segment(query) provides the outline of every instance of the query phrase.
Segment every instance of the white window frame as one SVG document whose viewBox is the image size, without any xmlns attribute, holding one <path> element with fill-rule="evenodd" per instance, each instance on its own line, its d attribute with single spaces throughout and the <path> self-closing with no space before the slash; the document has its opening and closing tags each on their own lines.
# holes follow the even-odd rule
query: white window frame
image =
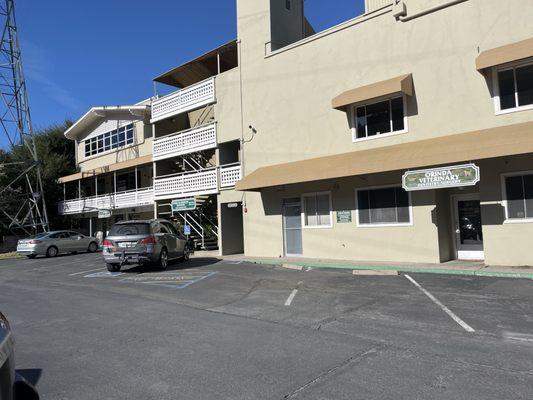
<svg viewBox="0 0 533 400">
<path fill-rule="evenodd" d="M 137 145 L 137 130 L 135 122 L 130 123 L 110 131 L 104 132 L 93 137 L 83 140 L 81 143 L 85 160 L 94 158 L 128 148 Z M 105 135 L 116 131 L 117 141 L 117 145 L 119 142 L 118 138 L 120 129 L 128 127 L 132 125 L 133 139 L 132 143 L 127 144 L 127 137 L 126 133 L 129 129 L 125 129 L 125 136 L 124 145 L 112 149 L 113 142 L 112 140 L 113 134 L 110 135 L 110 149 L 98 152 L 98 142 L 100 137 L 102 138 L 103 148 L 105 148 Z M 91 154 L 86 155 L 85 148 L 85 144 L 94 140 L 95 152 L 93 152 L 92 148 L 92 144 L 90 144 Z"/>
<path fill-rule="evenodd" d="M 506 184 L 506 178 L 509 177 L 529 175 L 533 175 L 533 170 L 528 170 L 526 171 L 521 171 L 505 173 L 501 174 L 501 181 L 502 201 L 501 203 L 504 209 L 505 213 L 505 217 L 504 224 L 514 224 L 529 223 L 533 223 L 533 217 L 527 218 L 509 218 L 508 207 L 507 193 Z"/>
<path fill-rule="evenodd" d="M 306 193 L 302 194 L 300 199 L 301 203 L 302 210 L 301 215 L 302 225 L 302 229 L 327 229 L 333 227 L 333 217 L 332 202 L 332 198 L 331 191 L 324 191 L 318 192 Z M 330 223 L 327 225 L 307 225 L 305 222 L 306 211 L 304 197 L 320 196 L 318 195 L 328 195 L 329 201 L 329 207 Z"/>
<path fill-rule="evenodd" d="M 533 104 L 528 105 L 524 106 L 518 106 L 518 96 L 516 76 L 516 68 L 533 65 L 533 59 L 526 60 L 528 61 L 515 62 L 503 64 L 499 66 L 493 67 L 492 71 L 493 79 L 494 97 L 495 115 L 503 115 L 511 113 L 525 111 L 529 110 L 533 110 Z M 499 72 L 505 71 L 507 70 L 513 70 L 515 90 L 515 99 L 516 107 L 502 110 L 500 100 L 500 94 L 499 81 L 498 76 Z"/>
<path fill-rule="evenodd" d="M 407 192 L 408 196 L 408 200 L 409 222 L 387 223 L 360 223 L 359 218 L 358 192 L 363 191 L 383 189 L 390 188 L 402 188 L 402 186 L 397 184 L 393 184 L 389 185 L 383 185 L 355 188 L 355 204 L 356 222 L 356 226 L 362 228 L 390 227 L 408 227 L 414 225 L 413 217 L 412 204 L 412 199 L 411 192 Z"/>
<path fill-rule="evenodd" d="M 403 93 L 399 95 L 384 96 L 372 100 L 368 102 L 355 103 L 350 106 L 350 118 L 352 129 L 352 142 L 358 142 L 393 136 L 406 133 L 408 132 L 407 103 L 406 97 Z M 356 116 L 357 108 L 369 106 L 384 101 L 389 101 L 390 119 L 391 132 L 371 136 L 367 136 L 363 138 L 357 138 L 357 118 Z M 403 111 L 404 129 L 397 131 L 392 131 L 392 118 L 391 101 L 398 98 L 402 98 L 403 104 Z"/>
</svg>

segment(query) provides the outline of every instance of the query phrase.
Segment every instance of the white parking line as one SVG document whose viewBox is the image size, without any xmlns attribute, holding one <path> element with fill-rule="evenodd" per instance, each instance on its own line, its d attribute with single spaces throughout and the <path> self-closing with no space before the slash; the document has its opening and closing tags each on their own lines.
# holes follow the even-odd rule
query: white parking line
<svg viewBox="0 0 533 400">
<path fill-rule="evenodd" d="M 406 274 L 407 275 L 403 275 L 416 286 L 420 290 L 436 304 L 447 314 L 464 329 L 468 332 L 474 333 L 476 331 L 455 314 L 443 304 L 429 292 L 425 289 L 417 282 L 413 278 Z"/>
<path fill-rule="evenodd" d="M 298 291 L 298 289 L 294 289 L 290 294 L 286 301 L 284 305 L 286 306 L 290 306 L 294 298 Z M 297 287 L 301 285 L 302 284 L 301 280 L 299 283 L 298 281 Z"/>
<path fill-rule="evenodd" d="M 69 276 L 74 276 L 84 274 L 90 272 L 98 271 L 106 269 L 107 268 L 97 268 L 99 269 L 95 269 L 84 271 L 78 272 L 67 275 Z"/>
</svg>

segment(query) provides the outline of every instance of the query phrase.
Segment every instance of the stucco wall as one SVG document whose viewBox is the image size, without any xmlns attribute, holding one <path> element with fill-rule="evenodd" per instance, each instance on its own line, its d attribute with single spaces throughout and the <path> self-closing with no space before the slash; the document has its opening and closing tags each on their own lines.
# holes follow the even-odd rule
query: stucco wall
<svg viewBox="0 0 533 400">
<path fill-rule="evenodd" d="M 339 153 L 366 149 L 533 120 L 533 110 L 496 116 L 492 91 L 492 73 L 480 74 L 475 67 L 475 60 L 480 51 L 519 41 L 533 36 L 530 21 L 533 10 L 533 2 L 526 0 L 471 0 L 407 22 L 396 21 L 388 8 L 346 23 L 272 53 L 265 53 L 265 44 L 270 41 L 270 0 L 238 1 L 238 32 L 242 47 L 243 107 L 245 126 L 253 123 L 258 132 L 254 140 L 245 145 L 245 175 L 263 166 Z M 323 230 L 304 230 L 304 256 L 320 257 L 438 262 L 445 259 L 451 248 L 438 248 L 438 232 L 431 220 L 431 206 L 414 206 L 414 227 L 366 229 L 345 226 L 332 228 L 331 235 L 324 235 Z M 394 77 L 406 73 L 413 73 L 414 95 L 407 99 L 408 133 L 353 143 L 347 113 L 331 109 L 331 99 L 344 91 Z M 304 191 L 298 186 L 265 190 L 264 194 L 247 193 L 245 221 L 246 252 L 250 255 L 276 256 L 282 253 L 281 198 Z M 487 264 L 533 263 L 533 257 L 525 253 L 532 232 L 529 224 L 490 224 L 484 228 Z M 481 188 L 482 204 L 489 192 L 498 191 L 500 186 L 489 180 L 499 180 L 484 170 Z M 406 0 L 409 15 L 444 2 L 435 0 L 416 1 Z M 334 202 L 352 199 L 353 193 L 334 194 Z M 383 239 L 392 245 L 386 252 L 380 251 L 377 242 Z M 320 191 L 321 183 L 305 185 L 308 191 Z M 414 201 L 435 195 L 413 193 Z M 489 220 L 495 217 L 484 205 L 483 215 Z M 265 207 L 279 207 L 272 214 L 265 213 Z M 447 228 L 443 228 L 440 239 L 445 241 Z"/>
<path fill-rule="evenodd" d="M 414 192 L 411 197 L 412 211 L 412 226 L 365 227 L 356 225 L 356 210 L 355 189 L 399 183 L 400 174 L 371 175 L 365 178 L 351 178 L 291 186 L 282 188 L 265 190 L 261 193 L 246 193 L 246 204 L 249 213 L 244 213 L 245 225 L 245 254 L 252 256 L 279 257 L 283 255 L 282 202 L 284 198 L 300 197 L 304 193 L 330 191 L 332 196 L 333 228 L 304 228 L 302 232 L 303 257 L 376 261 L 440 262 L 437 226 L 432 214 L 435 207 L 435 191 Z M 352 210 L 352 223 L 337 223 L 335 212 L 339 210 Z"/>
<path fill-rule="evenodd" d="M 85 146 L 84 142 L 78 142 L 78 146 L 77 150 L 78 154 L 78 164 L 81 171 L 86 171 L 104 167 L 120 162 L 152 154 L 152 134 L 151 125 L 146 124 L 142 121 L 137 121 L 135 124 L 135 128 L 136 144 L 100 155 L 85 157 Z"/>
<path fill-rule="evenodd" d="M 239 68 L 234 68 L 223 73 L 217 76 L 215 81 L 217 102 L 214 107 L 215 111 L 215 118 L 217 122 L 217 141 L 220 143 L 241 138 L 241 118 L 240 87 Z"/>
</svg>

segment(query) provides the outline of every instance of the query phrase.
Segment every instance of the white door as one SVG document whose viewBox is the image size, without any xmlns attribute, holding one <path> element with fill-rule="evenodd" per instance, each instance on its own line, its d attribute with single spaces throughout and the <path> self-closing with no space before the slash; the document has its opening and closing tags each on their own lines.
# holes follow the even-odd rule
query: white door
<svg viewBox="0 0 533 400">
<path fill-rule="evenodd" d="M 473 195 L 464 195 L 453 197 L 455 221 L 455 231 L 457 259 L 462 260 L 484 260 L 482 224 L 480 202 L 479 195 L 475 194 Z"/>
<path fill-rule="evenodd" d="M 300 198 L 296 198 L 294 199 L 285 199 L 283 202 L 283 222 L 284 244 L 284 256 L 302 256 L 302 234 L 301 211 L 302 211 Z"/>
</svg>

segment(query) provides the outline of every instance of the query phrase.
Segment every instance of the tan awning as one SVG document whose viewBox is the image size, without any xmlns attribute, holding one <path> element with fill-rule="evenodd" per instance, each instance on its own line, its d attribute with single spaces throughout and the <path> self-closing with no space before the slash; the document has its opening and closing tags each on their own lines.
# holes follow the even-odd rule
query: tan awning
<svg viewBox="0 0 533 400">
<path fill-rule="evenodd" d="M 390 79 L 364 86 L 346 91 L 336 97 L 332 101 L 332 107 L 336 109 L 343 109 L 349 105 L 396 93 L 404 93 L 407 95 L 411 96 L 413 92 L 413 82 L 411 73 Z"/>
<path fill-rule="evenodd" d="M 533 57 L 533 37 L 522 41 L 481 52 L 476 59 L 476 67 L 478 71 L 491 67 L 507 63 L 524 59 L 529 57 Z"/>
<path fill-rule="evenodd" d="M 264 167 L 258 169 L 247 176 L 236 184 L 236 189 L 242 191 L 255 191 L 269 187 L 362 175 L 376 173 L 417 168 L 520 154 L 533 153 L 533 122 L 519 124 L 438 137 L 424 140 L 378 148 L 347 153 Z"/>
<path fill-rule="evenodd" d="M 107 173 L 121 170 L 126 169 L 145 164 L 152 163 L 152 155 L 148 155 L 146 156 L 140 157 L 120 162 L 104 167 L 87 171 L 85 171 L 70 175 L 59 178 L 57 182 L 62 183 L 70 182 L 85 178 Z"/>
</svg>

